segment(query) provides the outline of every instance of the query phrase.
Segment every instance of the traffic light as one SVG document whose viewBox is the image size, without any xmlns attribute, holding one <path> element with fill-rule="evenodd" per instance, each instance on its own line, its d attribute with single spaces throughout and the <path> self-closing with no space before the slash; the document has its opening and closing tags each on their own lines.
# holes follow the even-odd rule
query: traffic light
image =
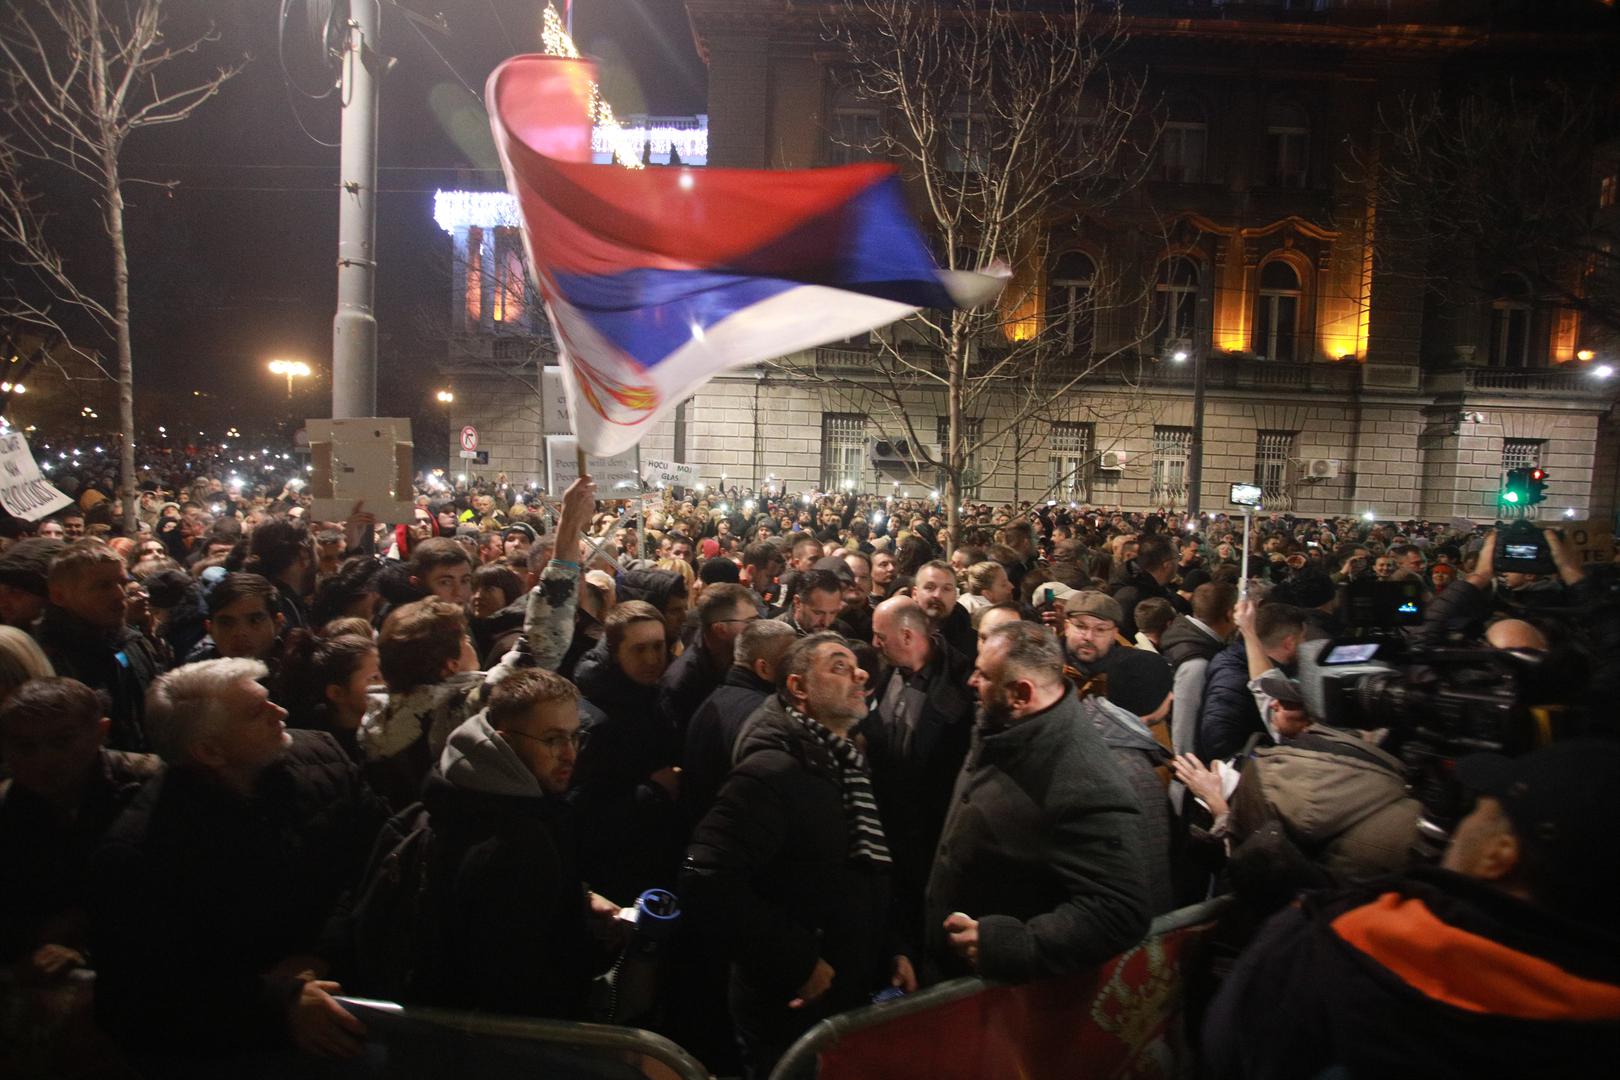
<svg viewBox="0 0 1620 1080">
<path fill-rule="evenodd" d="M 1533 467 L 1527 470 L 1527 497 L 1523 505 L 1532 506 L 1539 504 L 1545 500 L 1546 479 L 1548 475 L 1545 470 L 1539 467 Z"/>
<path fill-rule="evenodd" d="M 1537 505 L 1545 500 L 1545 495 L 1547 472 L 1539 467 L 1523 467 L 1509 470 L 1499 497 L 1501 503 L 1517 508 L 1523 509 Z"/>
</svg>

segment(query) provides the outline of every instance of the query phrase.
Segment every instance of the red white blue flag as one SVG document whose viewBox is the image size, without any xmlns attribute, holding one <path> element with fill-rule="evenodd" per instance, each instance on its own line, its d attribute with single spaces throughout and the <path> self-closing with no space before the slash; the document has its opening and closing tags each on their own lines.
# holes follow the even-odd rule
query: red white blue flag
<svg viewBox="0 0 1620 1080">
<path fill-rule="evenodd" d="M 673 168 L 628 169 L 591 164 L 593 66 L 585 61 L 528 54 L 505 61 L 491 76 L 485 90 L 492 128 L 511 192 L 518 203 L 529 264 L 557 338 L 569 408 L 582 449 L 606 457 L 634 447 L 654 422 L 719 372 L 775 358 L 886 325 L 925 307 L 971 306 L 996 296 L 1005 277 L 939 270 L 906 209 L 898 176 L 889 166 L 867 165 L 797 171 Z"/>
</svg>

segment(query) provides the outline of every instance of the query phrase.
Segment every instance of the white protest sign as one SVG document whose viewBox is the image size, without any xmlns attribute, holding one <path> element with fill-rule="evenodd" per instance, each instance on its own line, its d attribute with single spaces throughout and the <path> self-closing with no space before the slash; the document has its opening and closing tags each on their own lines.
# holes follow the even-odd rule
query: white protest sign
<svg viewBox="0 0 1620 1080">
<path fill-rule="evenodd" d="M 317 520 L 344 521 L 359 500 L 382 521 L 393 523 L 412 521 L 414 516 L 413 449 L 410 420 L 402 418 L 361 417 L 308 420 L 311 445 L 311 471 L 306 491 L 314 498 L 309 513 Z"/>
<path fill-rule="evenodd" d="M 694 487 L 699 483 L 700 471 L 698 466 L 657 459 L 642 459 L 642 478 L 653 487 L 678 487 L 689 488 Z"/>
<path fill-rule="evenodd" d="M 629 498 L 640 494 L 639 448 L 632 449 L 609 458 L 588 457 L 587 466 L 598 487 L 599 498 L 606 500 Z M 549 493 L 560 496 L 577 477 L 577 441 L 572 435 L 546 437 Z"/>
<path fill-rule="evenodd" d="M 542 371 L 542 391 L 543 435 L 569 435 L 574 432 L 568 409 L 561 371 L 561 367 L 544 367 Z"/>
<path fill-rule="evenodd" d="M 73 504 L 73 500 L 44 479 L 23 436 L 18 434 L 0 436 L 0 502 L 12 516 L 29 521 L 36 521 L 59 509 Z"/>
</svg>

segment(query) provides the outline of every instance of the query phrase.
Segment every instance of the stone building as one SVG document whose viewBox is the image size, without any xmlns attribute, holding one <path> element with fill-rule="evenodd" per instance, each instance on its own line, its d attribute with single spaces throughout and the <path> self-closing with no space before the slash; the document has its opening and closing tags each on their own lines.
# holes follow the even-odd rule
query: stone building
<svg viewBox="0 0 1620 1080">
<path fill-rule="evenodd" d="M 1570 30 L 1554 14 L 1613 11 L 1601 2 L 1522 5 L 1523 21 L 1503 23 L 1502 5 L 1394 0 L 1299 3 L 1128 2 L 1125 62 L 1144 69 L 1166 120 L 1150 177 L 1106 219 L 1054 223 L 1050 259 L 1032 270 L 1037 319 L 1054 319 L 1105 256 L 1135 265 L 1143 310 L 1105 311 L 1070 337 L 1078 348 L 1119 353 L 1033 423 L 980 450 L 972 496 L 990 501 L 1057 497 L 1134 509 L 1185 505 L 1193 434 L 1193 373 L 1202 358 L 1206 384 L 1201 501 L 1206 511 L 1224 508 L 1229 483 L 1260 483 L 1269 506 L 1314 515 L 1491 519 L 1506 469 L 1538 463 L 1551 474 L 1546 514 L 1612 519 L 1620 476 L 1620 419 L 1614 411 L 1616 380 L 1601 377 L 1620 357 L 1575 313 L 1510 280 L 1480 303 L 1441 299 L 1375 253 L 1379 230 L 1392 228 L 1355 179 L 1350 147 L 1366 145 L 1380 106 L 1475 71 L 1508 69 L 1528 55 L 1556 66 L 1620 54 L 1614 21 Z M 646 455 L 700 465 L 706 482 L 796 490 L 888 488 L 897 478 L 872 467 L 874 443 L 901 434 L 879 421 L 862 386 L 872 367 L 872 343 L 852 341 L 716 378 L 661 423 L 642 445 Z M 686 0 L 694 34 L 710 72 L 707 162 L 713 166 L 806 168 L 846 161 L 849 149 L 837 135 L 883 118 L 843 93 L 815 6 L 779 0 Z M 463 331 L 447 368 L 458 390 L 454 425 L 482 420 L 493 468 L 539 474 L 539 406 L 514 390 L 537 385 L 536 349 L 488 307 L 506 269 L 498 229 L 478 268 L 479 318 L 471 319 L 473 286 L 462 272 L 452 287 Z M 941 403 L 922 393 L 907 403 L 911 435 L 939 441 Z M 1592 198 L 1614 201 L 1620 156 L 1593 153 Z M 966 423 L 995 426 L 1001 405 L 992 394 Z M 1120 348 L 1144 324 L 1153 328 L 1129 350 Z M 912 475 L 905 487 L 927 489 L 929 477 Z"/>
</svg>

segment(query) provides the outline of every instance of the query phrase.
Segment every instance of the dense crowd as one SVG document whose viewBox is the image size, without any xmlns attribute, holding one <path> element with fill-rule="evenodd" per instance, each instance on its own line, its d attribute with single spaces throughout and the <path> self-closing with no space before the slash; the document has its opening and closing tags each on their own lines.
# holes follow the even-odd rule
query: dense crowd
<svg viewBox="0 0 1620 1080">
<path fill-rule="evenodd" d="M 334 998 L 339 992 L 496 1013 L 633 1023 L 667 1033 L 717 1072 L 764 1076 L 799 1034 L 824 1017 L 963 973 L 1021 982 L 1094 966 L 1140 942 L 1154 916 L 1221 893 L 1234 895 L 1200 1049 L 1212 1076 L 1573 1074 L 1617 1055 L 1620 959 L 1615 931 L 1620 609 L 1612 563 L 1585 564 L 1554 529 L 1542 533 L 1548 568 L 1506 570 L 1498 530 L 1447 524 L 1257 516 L 1244 564 L 1244 519 L 1045 503 L 961 506 L 955 537 L 938 502 L 857 493 L 673 492 L 621 514 L 584 478 L 554 502 L 510 482 L 423 475 L 412 521 L 314 520 L 292 456 L 191 449 L 144 457 L 135 533 L 125 536 L 109 470 L 61 448 L 50 475 L 74 503 L 43 521 L 0 520 L 0 923 L 8 1023 L 40 1032 L 80 1030 L 59 988 L 93 985 L 94 1036 L 85 1038 L 149 1077 L 243 1075 L 359 1053 L 368 1033 Z M 1322 675 L 1338 648 L 1369 646 L 1399 659 L 1379 710 Z M 679 907 L 672 936 L 650 926 Z"/>
</svg>

